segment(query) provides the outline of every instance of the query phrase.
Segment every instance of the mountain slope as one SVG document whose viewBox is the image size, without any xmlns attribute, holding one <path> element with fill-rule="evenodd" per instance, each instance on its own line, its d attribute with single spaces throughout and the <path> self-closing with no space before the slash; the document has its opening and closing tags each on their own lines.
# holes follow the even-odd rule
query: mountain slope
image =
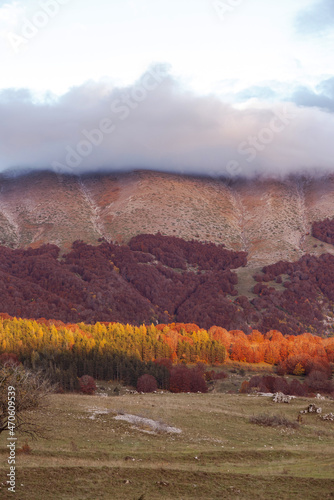
<svg viewBox="0 0 334 500">
<path fill-rule="evenodd" d="M 60 176 L 49 172 L 35 173 L 15 178 L 0 178 L 0 243 L 15 248 L 32 246 L 37 247 L 44 243 L 56 244 L 66 251 L 70 249 L 71 243 L 77 239 L 94 244 L 101 236 L 110 241 L 126 242 L 139 233 L 156 233 L 224 244 L 230 249 L 248 252 L 249 267 L 255 268 L 282 260 L 296 260 L 307 252 L 319 255 L 325 251 L 334 253 L 333 247 L 325 243 L 321 244 L 311 236 L 311 222 L 334 216 L 334 178 L 274 180 L 227 181 L 142 171 L 127 174 L 111 175 L 94 175 L 78 177 Z"/>
<path fill-rule="evenodd" d="M 265 332 L 276 329 L 285 334 L 297 335 L 306 331 L 323 335 L 331 334 L 334 329 L 333 307 L 334 303 L 334 255 L 326 254 L 318 258 L 305 255 L 299 261 L 292 263 L 282 261 L 264 268 L 251 277 L 247 267 L 247 253 L 235 252 L 210 243 L 189 242 L 178 238 L 159 235 L 140 235 L 131 239 L 128 245 L 117 245 L 103 241 L 98 247 L 77 241 L 70 252 L 59 257 L 59 248 L 54 245 L 45 245 L 37 249 L 15 250 L 0 246 L 0 311 L 15 316 L 53 319 L 68 322 L 118 321 L 131 324 L 176 322 L 195 323 L 207 329 L 215 325 L 231 330 L 242 330 L 248 334 L 252 328 Z"/>
</svg>

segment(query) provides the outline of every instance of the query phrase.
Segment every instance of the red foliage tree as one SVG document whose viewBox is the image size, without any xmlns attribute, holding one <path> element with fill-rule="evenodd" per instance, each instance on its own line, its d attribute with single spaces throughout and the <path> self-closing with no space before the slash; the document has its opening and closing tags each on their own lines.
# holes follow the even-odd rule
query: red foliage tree
<svg viewBox="0 0 334 500">
<path fill-rule="evenodd" d="M 96 394 L 95 393 L 97 388 L 96 385 L 94 378 L 88 375 L 83 375 L 83 376 L 79 378 L 80 389 L 82 393 L 92 395 Z"/>
<path fill-rule="evenodd" d="M 145 374 L 138 378 L 137 385 L 137 391 L 140 392 L 147 393 L 151 393 L 157 390 L 157 381 L 154 376 L 147 374 Z"/>
<path fill-rule="evenodd" d="M 184 392 L 200 392 L 207 393 L 207 387 L 202 373 L 195 368 L 191 369 L 183 365 L 178 365 L 172 368 L 170 378 L 170 391 L 175 393 Z"/>
<path fill-rule="evenodd" d="M 329 393 L 333 392 L 334 388 L 332 381 L 328 379 L 328 376 L 322 371 L 313 371 L 307 376 L 305 381 L 310 390 L 316 392 L 322 392 Z"/>
<path fill-rule="evenodd" d="M 317 371 L 325 373 L 328 379 L 331 375 L 331 369 L 330 365 L 327 360 L 328 359 L 316 357 L 314 358 L 309 358 L 305 366 L 305 374 L 307 375 L 313 372 L 313 371 Z"/>
<path fill-rule="evenodd" d="M 289 384 L 288 380 L 283 377 L 263 376 L 255 376 L 250 379 L 248 387 L 249 389 L 254 388 L 262 392 L 269 392 L 273 393 L 277 392 L 281 392 L 288 395 L 304 396 L 308 393 L 308 388 L 295 379 Z"/>
<path fill-rule="evenodd" d="M 290 382 L 289 389 L 289 393 L 290 395 L 301 396 L 306 396 L 307 394 L 307 390 L 303 384 L 301 384 L 299 380 L 295 379 L 294 379 Z"/>
<path fill-rule="evenodd" d="M 254 360 L 254 351 L 249 345 L 247 338 L 245 339 L 242 337 L 237 337 L 237 338 L 233 343 L 231 349 L 230 358 L 233 360 L 243 362 L 247 362 L 252 363 Z"/>
</svg>

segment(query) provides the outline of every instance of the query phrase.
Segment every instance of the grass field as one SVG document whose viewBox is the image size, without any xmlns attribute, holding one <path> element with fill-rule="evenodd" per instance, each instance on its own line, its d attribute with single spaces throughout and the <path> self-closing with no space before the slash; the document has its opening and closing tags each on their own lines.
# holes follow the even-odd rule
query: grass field
<svg viewBox="0 0 334 500">
<path fill-rule="evenodd" d="M 323 407 L 323 413 L 334 412 L 334 400 L 319 401 L 299 397 L 288 404 L 274 404 L 269 397 L 250 395 L 218 393 L 200 394 L 163 394 L 132 394 L 112 397 L 59 394 L 51 396 L 50 406 L 34 417 L 49 427 L 49 439 L 28 442 L 32 452 L 17 454 L 16 494 L 9 493 L 5 482 L 8 471 L 6 443 L 7 434 L 3 433 L 0 440 L 1 499 L 16 498 L 22 500 L 72 499 L 77 500 L 114 499 L 118 500 L 197 499 L 209 500 L 214 499 L 334 499 L 334 422 L 323 421 L 315 414 L 304 415 L 302 424 L 296 429 L 285 427 L 265 427 L 249 423 L 249 417 L 263 413 L 286 416 L 295 422 L 299 412 L 311 402 Z M 114 418 L 118 414 L 130 414 L 151 419 L 181 429 L 180 433 L 166 433 L 163 427 L 154 433 L 147 422 L 133 424 Z M 18 435 L 18 448 L 25 444 L 26 439 Z"/>
</svg>

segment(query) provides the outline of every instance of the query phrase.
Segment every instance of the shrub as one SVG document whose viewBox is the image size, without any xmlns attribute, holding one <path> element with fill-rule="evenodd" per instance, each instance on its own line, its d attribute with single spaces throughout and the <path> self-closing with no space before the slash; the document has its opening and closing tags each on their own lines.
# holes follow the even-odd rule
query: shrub
<svg viewBox="0 0 334 500">
<path fill-rule="evenodd" d="M 175 393 L 182 392 L 190 392 L 190 370 L 185 366 L 179 366 L 172 367 L 170 379 L 170 391 Z"/>
<path fill-rule="evenodd" d="M 331 393 L 333 390 L 333 384 L 331 380 L 329 380 L 327 375 L 325 372 L 316 370 L 317 371 L 313 371 L 307 376 L 305 381 L 307 385 L 312 391 L 316 392 L 321 391 L 319 392 L 324 392 Z"/>
<path fill-rule="evenodd" d="M 295 379 L 293 380 L 292 380 L 289 386 L 289 393 L 290 395 L 301 396 L 305 396 L 307 395 L 307 391 L 304 385 L 300 383 L 301 382 Z"/>
<path fill-rule="evenodd" d="M 184 392 L 200 392 L 207 393 L 207 387 L 202 373 L 195 369 L 190 369 L 183 365 L 178 365 L 173 367 L 171 371 L 170 382 L 170 391 L 175 393 Z"/>
<path fill-rule="evenodd" d="M 275 383 L 276 377 L 269 375 L 265 375 L 267 376 L 263 376 L 262 379 L 260 386 L 261 392 L 269 392 L 273 393 L 276 392 L 275 389 Z"/>
<path fill-rule="evenodd" d="M 268 388 L 268 387 L 263 380 L 263 378 L 260 382 L 259 386 L 258 387 L 258 391 L 262 393 L 272 393 L 273 391 Z"/>
<path fill-rule="evenodd" d="M 250 392 L 249 383 L 248 381 L 243 381 L 241 387 L 239 391 L 241 393 L 248 393 Z"/>
<path fill-rule="evenodd" d="M 213 380 L 219 380 L 223 379 L 228 378 L 228 374 L 226 372 L 222 371 L 218 372 L 214 372 Z"/>
<path fill-rule="evenodd" d="M 281 392 L 286 395 L 306 396 L 307 392 L 307 388 L 302 385 L 298 380 L 294 380 L 289 384 L 288 380 L 283 377 L 263 376 L 255 376 L 250 379 L 249 384 L 249 390 L 256 388 L 260 392 L 270 392 L 272 393 Z"/>
<path fill-rule="evenodd" d="M 157 390 L 157 381 L 155 377 L 151 375 L 147 374 L 145 374 L 138 378 L 137 385 L 137 390 L 138 392 L 149 393 L 153 392 Z"/>
<path fill-rule="evenodd" d="M 300 362 L 298 363 L 297 363 L 293 371 L 293 374 L 299 376 L 304 374 L 305 372 L 305 368 L 304 370 L 303 366 Z"/>
<path fill-rule="evenodd" d="M 227 373 L 223 371 L 217 372 L 216 372 L 213 370 L 209 371 L 204 372 L 205 380 L 209 381 L 214 380 L 219 380 L 223 379 L 228 378 L 228 377 Z"/>
<path fill-rule="evenodd" d="M 12 353 L 5 353 L 7 352 L 0 354 L 0 365 L 7 365 L 18 366 L 20 363 L 16 354 Z"/>
<path fill-rule="evenodd" d="M 249 421 L 254 424 L 268 426 L 281 426 L 293 428 L 297 428 L 300 426 L 297 422 L 289 420 L 289 419 L 283 416 L 279 415 L 258 414 L 260 415 L 250 417 Z"/>
<path fill-rule="evenodd" d="M 279 392 L 281 392 L 286 395 L 289 394 L 290 394 L 290 388 L 287 380 L 283 377 L 275 377 L 275 378 L 272 385 L 273 385 L 273 391 L 274 393 Z"/>
<path fill-rule="evenodd" d="M 81 392 L 85 394 L 94 395 L 96 391 L 96 384 L 94 378 L 88 375 L 83 375 L 79 380 L 80 388 Z"/>
<path fill-rule="evenodd" d="M 249 382 L 249 388 L 259 388 L 262 378 L 261 376 L 257 375 L 256 375 L 252 377 Z"/>
</svg>

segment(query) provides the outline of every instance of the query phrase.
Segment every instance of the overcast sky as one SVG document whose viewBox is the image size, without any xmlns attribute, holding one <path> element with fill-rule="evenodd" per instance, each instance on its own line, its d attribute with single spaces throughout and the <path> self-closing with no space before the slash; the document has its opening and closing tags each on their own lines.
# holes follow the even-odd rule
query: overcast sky
<svg viewBox="0 0 334 500">
<path fill-rule="evenodd" d="M 0 171 L 15 171 L 25 168 L 51 168 L 72 173 L 103 168 L 109 170 L 140 168 L 221 175 L 285 174 L 303 171 L 334 172 L 334 0 L 197 0 L 46 0 L 0 1 Z"/>
</svg>

